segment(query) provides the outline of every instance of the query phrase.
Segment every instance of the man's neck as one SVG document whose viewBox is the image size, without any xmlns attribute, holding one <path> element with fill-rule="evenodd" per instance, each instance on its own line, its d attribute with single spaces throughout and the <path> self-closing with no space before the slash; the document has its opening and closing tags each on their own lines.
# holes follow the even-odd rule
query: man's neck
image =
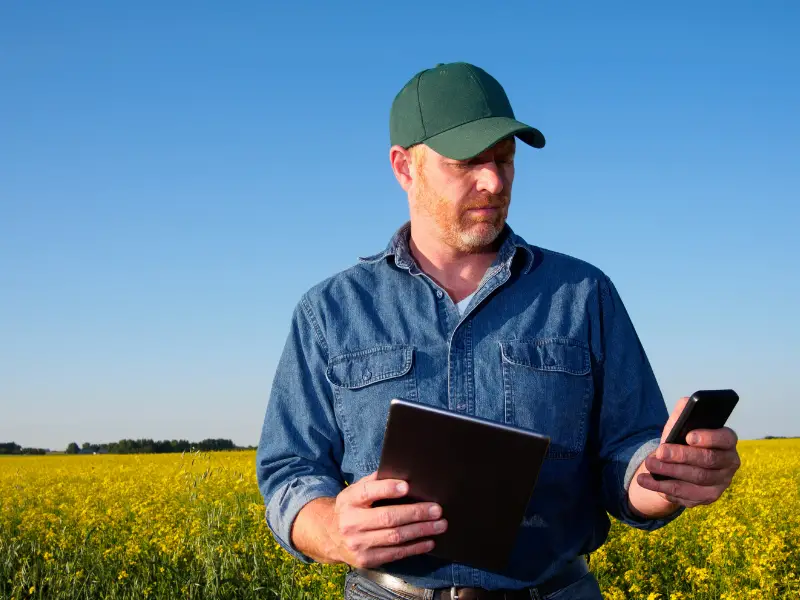
<svg viewBox="0 0 800 600">
<path fill-rule="evenodd" d="M 484 250 L 472 253 L 460 252 L 433 238 L 422 235 L 415 237 L 413 226 L 409 241 L 409 248 L 420 269 L 446 290 L 454 302 L 458 302 L 472 293 L 476 290 L 486 271 L 496 258 L 498 250 L 497 242 Z"/>
</svg>

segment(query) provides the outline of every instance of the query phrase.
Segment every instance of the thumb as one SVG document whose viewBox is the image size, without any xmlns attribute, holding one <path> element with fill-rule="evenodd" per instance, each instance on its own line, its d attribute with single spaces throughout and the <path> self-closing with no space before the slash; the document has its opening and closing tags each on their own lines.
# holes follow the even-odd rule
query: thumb
<svg viewBox="0 0 800 600">
<path fill-rule="evenodd" d="M 663 444 L 671 430 L 687 403 L 689 399 L 688 397 L 683 397 L 678 400 L 665 426 L 661 438 L 661 443 Z"/>
</svg>

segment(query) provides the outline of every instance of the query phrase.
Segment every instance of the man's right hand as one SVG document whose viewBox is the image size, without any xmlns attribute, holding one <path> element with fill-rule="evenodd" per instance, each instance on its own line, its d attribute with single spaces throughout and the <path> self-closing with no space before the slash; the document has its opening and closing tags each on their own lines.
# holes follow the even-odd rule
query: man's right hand
<svg viewBox="0 0 800 600">
<path fill-rule="evenodd" d="M 378 500 L 400 498 L 408 494 L 407 482 L 395 479 L 378 480 L 376 471 L 343 489 L 335 499 L 333 522 L 329 526 L 329 534 L 336 547 L 337 560 L 358 568 L 372 568 L 410 556 L 427 553 L 434 548 L 434 540 L 426 539 L 446 531 L 447 523 L 441 516 L 441 507 L 435 503 L 425 502 L 377 507 L 371 505 Z"/>
</svg>

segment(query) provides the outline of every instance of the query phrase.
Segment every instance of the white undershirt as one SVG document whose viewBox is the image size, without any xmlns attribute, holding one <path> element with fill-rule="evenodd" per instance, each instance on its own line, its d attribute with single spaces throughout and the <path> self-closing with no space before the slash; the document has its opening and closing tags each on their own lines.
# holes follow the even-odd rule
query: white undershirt
<svg viewBox="0 0 800 600">
<path fill-rule="evenodd" d="M 456 304 L 459 311 L 460 315 L 463 315 L 469 303 L 473 296 L 474 296 L 475 292 L 473 292 L 462 300 Z"/>
</svg>

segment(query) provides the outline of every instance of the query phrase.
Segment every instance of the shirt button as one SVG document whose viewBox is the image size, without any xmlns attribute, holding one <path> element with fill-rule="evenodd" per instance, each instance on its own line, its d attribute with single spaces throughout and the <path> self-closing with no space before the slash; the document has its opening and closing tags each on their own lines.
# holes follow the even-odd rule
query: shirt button
<svg viewBox="0 0 800 600">
<path fill-rule="evenodd" d="M 544 361 L 546 366 L 553 366 L 555 365 L 555 361 L 552 357 L 548 356 Z"/>
<path fill-rule="evenodd" d="M 372 375 L 372 373 L 368 370 L 364 372 L 362 377 L 364 381 L 365 381 L 369 380 Z"/>
<path fill-rule="evenodd" d="M 437 290 L 436 294 L 439 299 L 443 298 L 444 293 L 440 290 Z"/>
<path fill-rule="evenodd" d="M 457 410 L 462 410 L 462 411 L 466 409 L 466 405 L 464 404 L 459 404 L 456 406 Z"/>
</svg>

